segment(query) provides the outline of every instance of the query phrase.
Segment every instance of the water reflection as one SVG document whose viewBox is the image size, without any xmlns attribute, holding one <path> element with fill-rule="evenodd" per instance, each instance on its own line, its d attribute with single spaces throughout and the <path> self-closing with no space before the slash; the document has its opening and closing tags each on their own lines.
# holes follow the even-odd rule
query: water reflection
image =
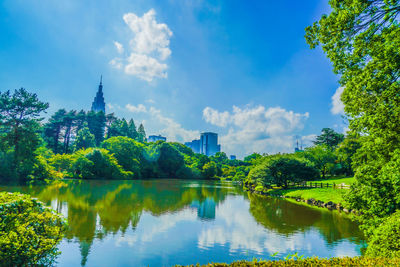
<svg viewBox="0 0 400 267">
<path fill-rule="evenodd" d="M 359 255 L 363 237 L 357 226 L 347 218 L 336 213 L 307 207 L 281 199 L 262 197 L 245 193 L 232 185 L 203 181 L 156 180 L 136 181 L 84 181 L 70 180 L 47 186 L 25 187 L 0 187 L 1 190 L 20 191 L 33 195 L 68 217 L 69 225 L 65 240 L 60 247 L 62 251 L 59 261 L 60 266 L 76 265 L 89 266 L 127 265 L 144 266 L 165 266 L 177 264 L 206 263 L 211 260 L 229 262 L 240 259 L 251 259 L 255 256 L 265 258 L 278 251 L 281 257 L 290 252 L 298 252 L 305 255 L 332 256 L 339 255 Z M 108 256 L 112 253 L 116 256 L 112 259 Z M 80 258 L 75 254 L 80 252 Z"/>
</svg>

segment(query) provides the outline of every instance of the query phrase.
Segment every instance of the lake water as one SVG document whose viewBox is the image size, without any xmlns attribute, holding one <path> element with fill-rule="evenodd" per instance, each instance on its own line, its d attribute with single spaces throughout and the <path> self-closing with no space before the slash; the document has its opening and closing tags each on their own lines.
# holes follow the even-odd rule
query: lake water
<svg viewBox="0 0 400 267">
<path fill-rule="evenodd" d="M 229 183 L 204 181 L 167 180 L 114 181 L 86 181 L 70 180 L 47 186 L 21 187 L 0 186 L 0 190 L 17 191 L 31 194 L 68 217 L 69 228 L 65 237 L 59 247 L 62 253 L 58 259 L 58 266 L 167 266 L 214 262 L 230 262 L 243 259 L 251 260 L 255 258 L 270 259 L 283 258 L 289 254 L 324 257 L 361 255 L 360 251 L 364 245 L 364 238 L 357 225 L 346 216 L 334 211 L 310 207 L 283 199 L 257 196 L 243 191 Z"/>
</svg>

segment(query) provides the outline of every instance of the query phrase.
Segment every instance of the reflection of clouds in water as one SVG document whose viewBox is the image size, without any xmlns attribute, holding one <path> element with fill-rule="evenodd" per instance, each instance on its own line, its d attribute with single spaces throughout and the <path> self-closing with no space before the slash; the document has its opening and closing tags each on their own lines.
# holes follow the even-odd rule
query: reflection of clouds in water
<svg viewBox="0 0 400 267">
<path fill-rule="evenodd" d="M 187 208 L 177 212 L 155 216 L 148 212 L 144 212 L 136 229 L 114 237 L 116 247 L 133 246 L 139 255 L 159 256 L 173 254 L 194 245 L 193 249 L 206 255 L 218 247 L 224 248 L 230 255 L 244 257 L 251 255 L 267 258 L 277 252 L 280 258 L 297 251 L 299 255 L 310 256 L 317 255 L 321 257 L 336 256 L 355 256 L 359 255 L 358 249 L 351 242 L 347 240 L 328 245 L 316 227 L 310 226 L 306 232 L 298 231 L 288 235 L 279 233 L 274 229 L 267 229 L 256 221 L 249 211 L 250 205 L 249 201 L 243 201 L 243 196 L 228 196 L 225 201 L 218 204 L 215 219 L 207 222 L 199 220 L 196 209 Z M 287 221 L 288 224 L 295 223 Z"/>
<path fill-rule="evenodd" d="M 116 245 L 120 246 L 126 242 L 129 246 L 133 246 L 137 241 L 144 242 L 150 242 L 155 240 L 154 237 L 160 234 L 165 233 L 170 229 L 174 228 L 177 223 L 186 221 L 187 222 L 193 222 L 197 220 L 197 214 L 195 210 L 191 209 L 185 209 L 179 212 L 169 213 L 164 214 L 160 216 L 154 216 L 147 212 L 143 213 L 134 233 L 130 235 L 118 236 L 116 239 Z"/>
<path fill-rule="evenodd" d="M 217 209 L 216 221 L 215 225 L 205 225 L 198 237 L 198 247 L 202 249 L 215 247 L 216 245 L 229 246 L 230 253 L 245 253 L 249 250 L 257 254 L 271 255 L 277 252 L 282 256 L 295 252 L 300 252 L 309 255 L 317 255 L 318 251 L 326 247 L 326 243 L 315 228 L 305 232 L 297 232 L 288 236 L 280 234 L 271 229 L 266 229 L 255 221 L 251 214 L 248 212 L 249 208 L 249 202 L 245 202 L 237 198 L 228 197 L 227 201 L 220 204 Z M 338 243 L 332 252 L 335 256 L 354 256 L 359 255 L 353 245 L 346 241 L 342 243 Z"/>
</svg>

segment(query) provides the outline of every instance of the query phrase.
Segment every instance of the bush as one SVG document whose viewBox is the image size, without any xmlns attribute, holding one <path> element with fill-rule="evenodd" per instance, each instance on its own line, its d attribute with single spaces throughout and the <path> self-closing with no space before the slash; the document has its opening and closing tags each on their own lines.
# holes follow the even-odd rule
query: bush
<svg viewBox="0 0 400 267">
<path fill-rule="evenodd" d="M 75 158 L 72 164 L 72 170 L 74 177 L 86 179 L 125 179 L 133 176 L 133 172 L 126 171 L 119 165 L 116 159 L 110 152 L 105 149 L 93 148 L 89 148 L 85 150 L 80 150 L 75 153 Z"/>
<path fill-rule="evenodd" d="M 359 257 L 354 257 L 352 258 L 348 257 L 338 258 L 338 257 L 326 259 L 322 258 L 312 257 L 314 258 L 281 260 L 271 261 L 258 260 L 248 261 L 243 260 L 241 261 L 237 261 L 230 264 L 224 263 L 211 263 L 204 265 L 187 265 L 193 267 L 198 267 L 202 266 L 207 267 L 270 267 L 289 266 L 293 267 L 300 266 L 304 267 L 323 266 L 325 267 L 336 266 L 357 267 L 362 266 L 400 266 L 400 260 L 398 259 L 379 258 Z M 177 267 L 181 267 L 181 265 L 176 265 Z"/>
<path fill-rule="evenodd" d="M 0 195 L 0 261 L 2 266 L 27 266 L 39 264 L 47 265 L 51 265 L 59 253 L 56 245 L 61 241 L 64 232 L 66 228 L 66 224 L 62 216 L 56 213 L 51 209 L 44 207 L 42 203 L 23 194 L 2 192 Z"/>
<path fill-rule="evenodd" d="M 393 258 L 400 258 L 400 209 L 389 217 L 378 227 L 374 230 L 372 235 L 368 243 L 369 244 L 366 253 L 367 255 L 372 256 L 388 257 Z"/>
<path fill-rule="evenodd" d="M 112 153 L 119 163 L 125 170 L 133 172 L 135 178 L 141 177 L 140 168 L 144 163 L 144 156 L 145 151 L 144 149 L 144 145 L 130 138 L 126 137 L 119 136 L 117 137 L 112 137 L 106 140 L 102 143 L 102 147 L 106 149 Z"/>
</svg>

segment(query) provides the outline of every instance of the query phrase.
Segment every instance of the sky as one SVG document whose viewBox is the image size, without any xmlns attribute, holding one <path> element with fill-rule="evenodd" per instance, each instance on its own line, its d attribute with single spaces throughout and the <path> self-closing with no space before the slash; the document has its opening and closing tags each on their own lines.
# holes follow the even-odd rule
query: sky
<svg viewBox="0 0 400 267">
<path fill-rule="evenodd" d="M 159 134 L 166 136 L 168 141 L 184 142 L 199 138 L 200 133 L 210 131 L 218 133 L 222 151 L 240 158 L 253 152 L 264 153 L 293 152 L 297 140 L 307 147 L 325 126 L 342 133 L 347 129 L 343 116 L 343 105 L 340 100 L 341 88 L 329 62 L 321 48 L 311 50 L 304 40 L 305 28 L 330 10 L 326 0 L 295 1 L 185 0 L 117 0 L 113 1 L 99 0 L 58 0 L 2 0 L 0 4 L 0 91 L 11 90 L 23 87 L 30 91 L 38 94 L 39 99 L 50 103 L 47 117 L 62 107 L 68 110 L 90 110 L 102 74 L 107 113 L 112 113 L 121 118 L 134 119 L 137 126 L 142 122 L 148 135 Z"/>
</svg>

